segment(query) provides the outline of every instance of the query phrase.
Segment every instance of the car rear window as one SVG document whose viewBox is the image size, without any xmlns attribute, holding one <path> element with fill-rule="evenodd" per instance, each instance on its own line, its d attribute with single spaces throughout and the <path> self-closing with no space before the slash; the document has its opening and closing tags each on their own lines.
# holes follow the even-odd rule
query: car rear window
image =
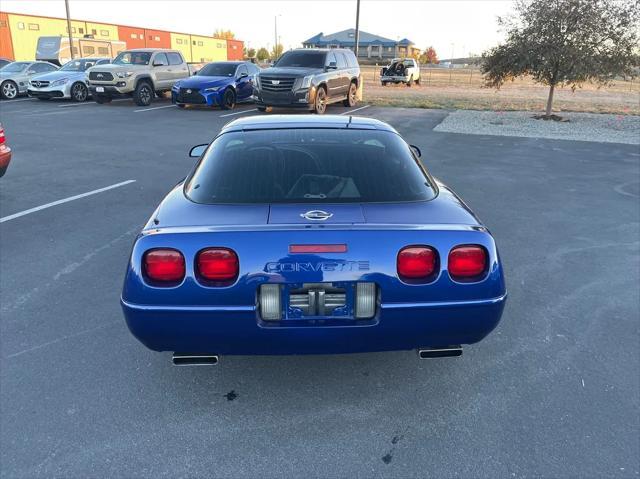
<svg viewBox="0 0 640 479">
<path fill-rule="evenodd" d="M 224 133 L 211 144 L 185 185 L 185 193 L 193 202 L 209 204 L 253 203 L 353 203 L 422 201 L 432 199 L 435 193 L 428 176 L 413 156 L 407 144 L 395 133 L 377 130 L 317 129 L 277 129 Z"/>
</svg>

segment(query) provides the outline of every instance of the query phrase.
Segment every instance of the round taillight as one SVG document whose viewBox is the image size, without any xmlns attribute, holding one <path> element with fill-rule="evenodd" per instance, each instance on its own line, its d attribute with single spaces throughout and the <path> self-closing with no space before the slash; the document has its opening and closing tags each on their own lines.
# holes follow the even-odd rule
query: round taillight
<svg viewBox="0 0 640 479">
<path fill-rule="evenodd" d="M 437 253 L 433 248 L 426 246 L 411 246 L 403 248 L 398 254 L 397 259 L 397 271 L 400 278 L 414 280 L 427 279 L 435 272 L 437 264 Z"/>
<path fill-rule="evenodd" d="M 176 283 L 182 281 L 185 275 L 185 263 L 184 256 L 179 251 L 172 249 L 154 249 L 146 252 L 143 261 L 144 273 L 150 279 L 157 282 L 168 283 Z"/>
<path fill-rule="evenodd" d="M 239 270 L 239 262 L 237 254 L 233 250 L 226 248 L 210 248 L 200 251 L 196 259 L 196 269 L 199 276 L 206 280 L 218 282 L 228 282 L 233 280 L 238 276 Z"/>
<path fill-rule="evenodd" d="M 451 277 L 455 280 L 470 280 L 478 278 L 485 273 L 487 266 L 487 253 L 484 247 L 477 245 L 462 245 L 454 248 L 450 251 L 448 258 L 448 270 Z"/>
</svg>

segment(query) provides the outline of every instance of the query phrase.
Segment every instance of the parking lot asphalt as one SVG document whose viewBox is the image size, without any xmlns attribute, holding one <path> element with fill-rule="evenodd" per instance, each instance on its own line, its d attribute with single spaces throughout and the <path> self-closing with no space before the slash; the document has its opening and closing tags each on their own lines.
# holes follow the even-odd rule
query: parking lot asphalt
<svg viewBox="0 0 640 479">
<path fill-rule="evenodd" d="M 22 100 L 0 103 L 0 118 L 14 155 L 7 174 L 0 181 L 0 217 L 4 218 L 40 206 L 135 179 L 130 183 L 0 222 L 1 349 L 0 392 L 0 473 L 4 478 L 65 477 L 541 477 L 636 477 L 640 474 L 639 293 L 640 150 L 632 145 L 438 133 L 431 130 L 447 115 L 447 111 L 369 107 L 355 113 L 391 122 L 408 141 L 422 147 L 424 162 L 433 174 L 454 188 L 490 228 L 500 247 L 510 297 L 500 326 L 483 342 L 465 348 L 463 358 L 420 361 L 414 352 L 298 357 L 223 357 L 216 367 L 174 368 L 169 353 L 150 352 L 129 334 L 117 302 L 132 240 L 166 192 L 188 172 L 194 161 L 186 155 L 192 145 L 208 142 L 226 122 L 240 115 L 258 114 L 249 104 L 231 112 L 201 109 L 180 110 L 163 100 L 141 109 L 128 100 L 105 105 Z M 328 113 L 348 113 L 343 106 L 332 106 Z"/>
</svg>

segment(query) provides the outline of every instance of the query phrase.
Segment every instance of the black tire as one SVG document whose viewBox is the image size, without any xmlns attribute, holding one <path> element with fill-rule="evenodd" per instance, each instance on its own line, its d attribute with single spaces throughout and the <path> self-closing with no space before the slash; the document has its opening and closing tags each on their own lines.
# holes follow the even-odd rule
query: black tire
<svg viewBox="0 0 640 479">
<path fill-rule="evenodd" d="M 264 106 L 259 106 L 258 105 L 257 110 L 261 112 L 266 112 L 268 107 Z"/>
<path fill-rule="evenodd" d="M 420 85 L 420 78 L 419 78 L 415 80 L 415 83 L 416 85 Z"/>
<path fill-rule="evenodd" d="M 178 106 L 177 107 L 181 108 L 185 108 L 186 105 L 181 103 L 174 103 Z"/>
<path fill-rule="evenodd" d="M 154 91 L 152 87 L 148 81 L 140 81 L 136 86 L 135 90 L 133 94 L 133 100 L 137 106 L 149 106 L 153 99 L 154 95 Z"/>
<path fill-rule="evenodd" d="M 109 96 L 101 95 L 94 95 L 94 101 L 99 104 L 103 104 L 110 103 L 112 100 L 113 99 Z"/>
<path fill-rule="evenodd" d="M 410 77 L 407 83 L 406 84 L 407 87 L 411 87 L 413 82 L 413 76 L 410 76 Z"/>
<path fill-rule="evenodd" d="M 322 86 L 317 89 L 314 105 L 313 112 L 319 115 L 323 115 L 326 111 L 327 105 L 327 93 L 325 88 L 326 87 Z"/>
<path fill-rule="evenodd" d="M 72 85 L 70 92 L 72 101 L 77 102 L 86 102 L 89 96 L 89 92 L 87 86 L 82 82 L 77 82 Z"/>
<path fill-rule="evenodd" d="M 16 98 L 18 96 L 19 92 L 17 84 L 11 80 L 5 80 L 0 86 L 0 97 L 4 99 L 9 100 Z"/>
<path fill-rule="evenodd" d="M 343 105 L 346 107 L 353 107 L 356 105 L 357 101 L 357 86 L 355 82 L 351 82 L 348 93 L 347 98 L 343 101 Z"/>
<path fill-rule="evenodd" d="M 156 91 L 155 94 L 158 98 L 165 98 L 165 92 L 163 91 Z"/>
<path fill-rule="evenodd" d="M 384 87 L 388 86 L 387 85 L 387 82 L 381 82 L 381 86 Z"/>
<path fill-rule="evenodd" d="M 221 107 L 224 110 L 231 110 L 235 107 L 236 101 L 236 94 L 231 88 L 227 88 L 223 95 Z"/>
</svg>

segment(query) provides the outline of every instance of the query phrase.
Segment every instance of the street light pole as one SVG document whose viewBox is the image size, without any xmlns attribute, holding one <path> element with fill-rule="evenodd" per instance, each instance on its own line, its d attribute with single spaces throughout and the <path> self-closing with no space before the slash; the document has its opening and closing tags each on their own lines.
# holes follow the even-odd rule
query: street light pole
<svg viewBox="0 0 640 479">
<path fill-rule="evenodd" d="M 74 59 L 72 29 L 70 16 L 69 1 L 65 0 L 66 16 L 67 22 L 68 36 L 69 40 L 70 56 L 72 60 Z"/>
<path fill-rule="evenodd" d="M 357 4 L 356 17 L 355 40 L 355 48 L 354 52 L 356 56 L 356 58 L 358 57 L 359 41 L 359 24 L 360 4 L 360 0 L 356 0 Z"/>
<path fill-rule="evenodd" d="M 279 15 L 275 15 L 274 18 L 275 41 L 274 52 L 274 60 L 276 60 L 278 55 L 278 42 L 277 23 L 277 16 Z"/>
</svg>

